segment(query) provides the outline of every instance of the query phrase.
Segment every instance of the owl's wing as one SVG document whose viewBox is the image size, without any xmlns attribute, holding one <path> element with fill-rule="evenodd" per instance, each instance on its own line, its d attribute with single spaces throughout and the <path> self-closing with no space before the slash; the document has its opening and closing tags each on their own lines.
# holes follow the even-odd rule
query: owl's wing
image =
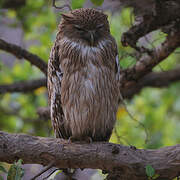
<svg viewBox="0 0 180 180">
<path fill-rule="evenodd" d="M 59 46 L 55 43 L 51 50 L 50 57 L 48 63 L 48 93 L 49 99 L 50 113 L 52 125 L 55 133 L 55 137 L 58 138 L 67 138 L 66 132 L 64 128 L 64 117 L 63 110 L 61 104 L 61 81 L 63 76 L 63 72 L 61 71 L 59 57 L 58 52 Z"/>
<path fill-rule="evenodd" d="M 113 44 L 112 47 L 113 53 L 115 56 L 114 55 L 115 59 L 115 66 L 116 80 L 119 81 L 120 79 L 120 66 L 118 52 L 117 44 L 114 38 L 112 37 Z"/>
</svg>

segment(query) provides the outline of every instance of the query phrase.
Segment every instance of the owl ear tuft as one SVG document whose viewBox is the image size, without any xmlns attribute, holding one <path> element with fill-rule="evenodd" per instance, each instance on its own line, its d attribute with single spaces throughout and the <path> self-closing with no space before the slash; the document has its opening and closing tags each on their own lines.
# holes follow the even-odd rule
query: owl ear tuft
<svg viewBox="0 0 180 180">
<path fill-rule="evenodd" d="M 64 19 L 68 21 L 69 19 L 69 21 L 73 19 L 73 14 L 69 13 L 63 13 L 61 14 L 63 18 Z"/>
</svg>

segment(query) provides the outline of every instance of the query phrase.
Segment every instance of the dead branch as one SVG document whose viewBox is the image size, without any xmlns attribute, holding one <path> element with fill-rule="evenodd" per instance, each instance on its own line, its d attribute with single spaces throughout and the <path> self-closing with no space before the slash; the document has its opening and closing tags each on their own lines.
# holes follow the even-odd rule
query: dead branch
<svg viewBox="0 0 180 180">
<path fill-rule="evenodd" d="M 151 165 L 155 169 L 156 173 L 160 175 L 161 178 L 168 179 L 172 179 L 177 176 L 180 171 L 180 144 L 174 146 L 166 147 L 155 150 L 151 150 L 137 149 L 126 146 L 116 144 L 99 142 L 99 143 L 84 144 L 76 143 L 68 143 L 67 141 L 60 139 L 38 137 L 22 134 L 13 134 L 7 133 L 0 131 L 0 161 L 4 162 L 11 163 L 20 158 L 23 159 L 23 163 L 36 164 L 40 164 L 47 165 L 54 160 L 56 160 L 55 165 L 58 168 L 87 168 L 107 170 L 107 171 L 116 173 L 128 178 L 125 179 L 142 180 L 147 180 L 145 169 L 146 165 Z"/>
<path fill-rule="evenodd" d="M 0 49 L 12 54 L 15 56 L 20 59 L 23 58 L 27 60 L 32 64 L 39 68 L 46 76 L 47 73 L 47 65 L 41 58 L 34 54 L 22 48 L 21 47 L 14 44 L 9 43 L 1 39 L 0 40 Z"/>
<path fill-rule="evenodd" d="M 23 93 L 27 92 L 31 92 L 36 89 L 41 87 L 46 86 L 46 80 L 47 82 L 46 78 L 41 78 L 41 79 L 26 81 L 17 82 L 12 84 L 6 85 L 0 85 L 0 94 L 6 93 L 9 92 L 23 92 Z"/>
</svg>

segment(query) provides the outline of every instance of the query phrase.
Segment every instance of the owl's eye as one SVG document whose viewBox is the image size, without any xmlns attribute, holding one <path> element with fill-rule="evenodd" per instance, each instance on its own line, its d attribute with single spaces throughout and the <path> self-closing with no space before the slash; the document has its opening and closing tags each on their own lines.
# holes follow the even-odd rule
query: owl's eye
<svg viewBox="0 0 180 180">
<path fill-rule="evenodd" d="M 100 29 L 104 27 L 104 24 L 100 24 L 96 26 L 96 29 Z"/>
<path fill-rule="evenodd" d="M 78 25 L 74 25 L 75 28 L 79 31 L 85 31 L 85 29 L 84 29 Z"/>
</svg>

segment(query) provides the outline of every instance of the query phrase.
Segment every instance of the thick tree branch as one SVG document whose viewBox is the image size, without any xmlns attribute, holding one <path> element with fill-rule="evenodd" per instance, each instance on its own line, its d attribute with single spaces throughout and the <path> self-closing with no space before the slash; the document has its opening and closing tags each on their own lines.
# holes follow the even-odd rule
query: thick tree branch
<svg viewBox="0 0 180 180">
<path fill-rule="evenodd" d="M 5 41 L 1 39 L 0 40 L 0 49 L 1 49 L 16 56 L 16 57 L 20 59 L 23 58 L 27 60 L 32 64 L 39 68 L 46 76 L 47 73 L 47 65 L 41 58 L 34 54 L 29 52 L 26 50 L 14 44 L 8 43 Z"/>
<path fill-rule="evenodd" d="M 180 171 L 180 145 L 172 146 L 159 149 L 155 150 L 149 150 L 137 149 L 115 144 L 109 143 L 94 143 L 88 144 L 72 143 L 68 143 L 67 141 L 60 139 L 37 137 L 27 135 L 23 134 L 13 134 L 7 133 L 0 131 L 0 161 L 4 162 L 11 163 L 20 158 L 23 159 L 24 163 L 34 163 L 40 164 L 47 165 L 54 160 L 56 160 L 55 166 L 59 168 L 86 168 L 101 169 L 120 174 L 128 179 L 139 180 L 147 180 L 145 169 L 146 165 L 151 165 L 155 169 L 156 173 L 160 175 L 161 178 L 168 179 L 172 179 L 177 176 Z"/>
<path fill-rule="evenodd" d="M 0 94 L 6 93 L 9 92 L 30 92 L 34 90 L 43 86 L 46 86 L 46 80 L 47 82 L 46 78 L 43 78 L 41 79 L 26 81 L 17 82 L 9 85 L 0 85 Z"/>
</svg>

